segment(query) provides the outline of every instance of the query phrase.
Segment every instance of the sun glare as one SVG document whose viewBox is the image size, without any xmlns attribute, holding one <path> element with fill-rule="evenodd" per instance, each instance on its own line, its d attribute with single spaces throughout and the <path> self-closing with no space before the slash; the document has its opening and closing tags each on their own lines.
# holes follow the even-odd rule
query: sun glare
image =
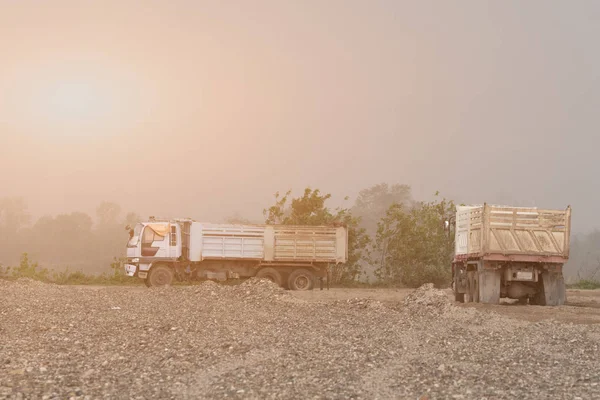
<svg viewBox="0 0 600 400">
<path fill-rule="evenodd" d="M 72 55 L 59 57 L 57 61 L 33 62 L 15 70 L 6 80 L 10 83 L 0 88 L 0 109 L 9 111 L 11 124 L 24 134 L 42 138 L 93 139 L 107 138 L 134 130 L 153 107 L 156 99 L 154 90 L 149 92 L 147 83 L 128 65 L 124 65 L 114 60 L 88 56 L 77 57 Z"/>
<path fill-rule="evenodd" d="M 57 82 L 50 86 L 44 95 L 42 104 L 49 118 L 61 123 L 78 122 L 84 122 L 107 116 L 110 112 L 110 98 L 106 90 L 99 85 L 92 82 L 72 80 Z"/>
</svg>

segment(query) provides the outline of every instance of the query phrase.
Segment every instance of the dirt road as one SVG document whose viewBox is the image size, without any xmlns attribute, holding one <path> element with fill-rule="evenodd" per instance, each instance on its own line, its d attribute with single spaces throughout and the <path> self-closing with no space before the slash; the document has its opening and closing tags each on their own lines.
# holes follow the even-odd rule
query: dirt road
<svg viewBox="0 0 600 400">
<path fill-rule="evenodd" d="M 488 312 L 492 311 L 505 316 L 521 320 L 532 321 L 552 320 L 563 322 L 583 324 L 600 323 L 600 290 L 567 290 L 567 305 L 559 307 L 548 307 L 521 305 L 508 299 L 502 299 L 501 305 L 472 304 L 456 305 L 460 307 L 471 307 L 483 312 Z M 304 292 L 289 292 L 294 296 L 301 299 L 314 302 L 328 302 L 358 298 L 379 301 L 385 304 L 390 305 L 401 303 L 414 289 L 357 289 L 333 288 L 329 290 L 316 290 Z M 452 290 L 445 290 L 449 300 L 453 300 Z"/>
<path fill-rule="evenodd" d="M 25 280 L 10 282 L 0 281 L 0 398 L 22 399 L 173 398 L 306 399 L 472 399 L 600 399 L 600 335 L 599 292 L 569 292 L 570 305 L 564 307 L 455 305 L 448 292 L 425 287 L 413 292 L 407 290 L 337 289 L 299 293 L 283 290 L 266 281 L 251 280 L 233 287 L 207 282 L 197 286 L 150 289 L 139 287 L 75 287 L 50 285 Z"/>
</svg>

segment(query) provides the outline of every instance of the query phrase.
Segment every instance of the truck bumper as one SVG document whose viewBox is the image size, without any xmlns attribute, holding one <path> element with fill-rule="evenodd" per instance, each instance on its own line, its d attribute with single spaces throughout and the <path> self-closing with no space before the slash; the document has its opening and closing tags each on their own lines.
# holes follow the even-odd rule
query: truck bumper
<svg viewBox="0 0 600 400">
<path fill-rule="evenodd" d="M 125 272 L 127 276 L 135 276 L 137 270 L 137 266 L 132 264 L 125 264 Z"/>
</svg>

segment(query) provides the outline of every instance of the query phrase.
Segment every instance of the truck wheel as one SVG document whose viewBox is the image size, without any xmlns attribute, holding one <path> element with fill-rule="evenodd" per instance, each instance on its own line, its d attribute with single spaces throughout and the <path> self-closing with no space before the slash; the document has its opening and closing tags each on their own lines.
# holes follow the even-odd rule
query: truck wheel
<svg viewBox="0 0 600 400">
<path fill-rule="evenodd" d="M 166 265 L 162 264 L 158 264 L 153 266 L 150 270 L 148 276 L 146 280 L 146 285 L 149 287 L 154 287 L 167 286 L 171 284 L 173 279 L 173 270 Z"/>
<path fill-rule="evenodd" d="M 501 280 L 501 274 L 500 270 L 491 270 L 485 269 L 481 271 L 477 271 L 477 284 L 479 297 L 478 299 L 480 303 L 489 304 L 500 304 Z"/>
<path fill-rule="evenodd" d="M 452 287 L 454 293 L 454 297 L 456 302 L 464 303 L 465 301 L 465 295 L 466 294 L 457 292 L 457 286 L 456 282 L 453 282 Z"/>
<path fill-rule="evenodd" d="M 464 293 L 460 293 L 454 292 L 455 301 L 462 303 L 466 302 L 465 301 L 465 295 Z"/>
<path fill-rule="evenodd" d="M 540 275 L 540 281 L 539 290 L 535 297 L 534 303 L 545 306 L 557 306 L 564 305 L 566 298 L 566 293 L 564 279 L 562 273 L 553 273 L 545 272 Z"/>
<path fill-rule="evenodd" d="M 292 272 L 289 277 L 288 282 L 288 286 L 290 290 L 300 290 L 298 291 L 312 290 L 314 285 L 314 274 L 306 269 L 297 269 Z"/>
<path fill-rule="evenodd" d="M 472 300 L 475 304 L 480 302 L 480 292 L 479 283 L 478 272 L 474 270 L 473 277 L 473 281 L 472 279 L 473 284 L 472 289 Z"/>
<path fill-rule="evenodd" d="M 466 303 L 470 303 L 474 301 L 473 296 L 473 284 L 474 286 L 473 278 L 473 274 L 470 270 L 467 273 L 467 286 L 465 295 L 465 301 Z"/>
<path fill-rule="evenodd" d="M 521 305 L 527 305 L 528 303 L 528 297 L 526 296 L 524 297 L 520 297 L 518 300 L 518 304 Z"/>
<path fill-rule="evenodd" d="M 529 299 L 529 304 L 531 305 L 546 306 L 545 297 L 542 280 L 541 274 L 540 276 L 537 289 L 539 289 L 538 290 L 534 296 Z"/>
<path fill-rule="evenodd" d="M 263 279 L 267 279 L 273 282 L 279 286 L 282 286 L 282 282 L 283 282 L 281 275 L 279 271 L 273 268 L 267 267 L 268 268 L 263 268 L 256 273 L 256 278 Z"/>
</svg>

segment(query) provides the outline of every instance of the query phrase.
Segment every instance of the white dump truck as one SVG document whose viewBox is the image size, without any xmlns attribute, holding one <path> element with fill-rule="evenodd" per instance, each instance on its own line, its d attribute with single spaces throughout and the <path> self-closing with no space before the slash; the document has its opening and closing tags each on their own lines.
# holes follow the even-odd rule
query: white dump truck
<svg viewBox="0 0 600 400">
<path fill-rule="evenodd" d="M 127 247 L 127 261 L 125 268 L 127 275 L 144 279 L 147 286 L 167 286 L 175 279 L 235 279 L 257 277 L 269 279 L 281 286 L 294 290 L 311 290 L 317 278 L 322 279 L 326 277 L 329 264 L 346 263 L 348 255 L 348 232 L 345 226 L 304 226 L 216 224 L 197 222 L 190 219 L 162 220 L 151 218 L 149 222 L 139 223 L 130 231 L 130 238 Z"/>
<path fill-rule="evenodd" d="M 542 305 L 563 305 L 566 299 L 565 288 L 562 267 L 568 261 L 569 252 L 571 209 L 561 210 L 544 210 L 540 209 L 503 206 L 494 206 L 485 204 L 477 206 L 458 206 L 455 221 L 455 255 L 452 266 L 455 300 L 462 302 L 476 302 L 498 304 L 501 297 L 516 299 L 523 303 Z"/>
</svg>

